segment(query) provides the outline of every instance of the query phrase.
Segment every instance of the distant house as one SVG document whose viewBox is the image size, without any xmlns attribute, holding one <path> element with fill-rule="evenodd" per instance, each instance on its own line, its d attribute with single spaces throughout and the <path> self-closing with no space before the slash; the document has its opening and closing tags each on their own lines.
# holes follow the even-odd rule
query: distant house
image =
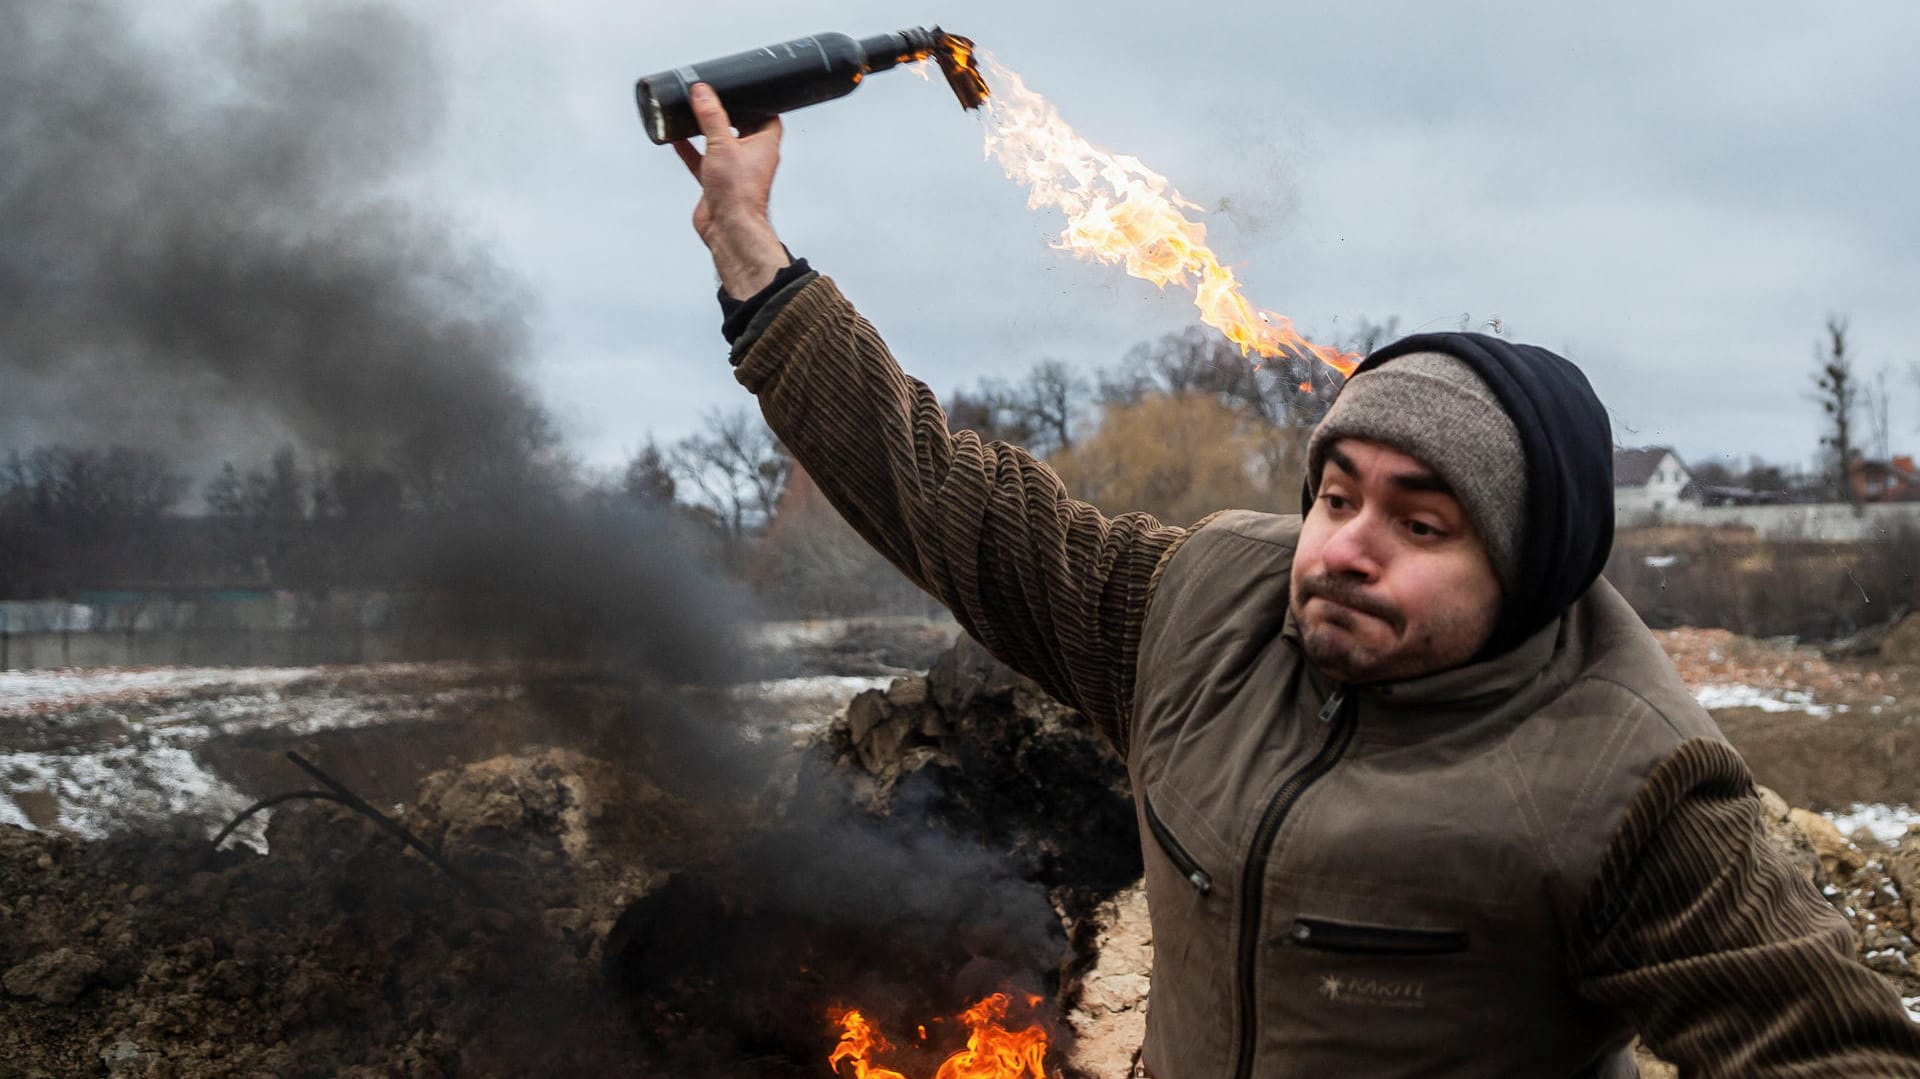
<svg viewBox="0 0 1920 1079">
<path fill-rule="evenodd" d="M 1914 458 L 1909 455 L 1896 455 L 1886 462 L 1855 458 L 1850 463 L 1848 478 L 1855 500 L 1859 502 L 1907 502 L 1920 501 L 1920 469 L 1916 469 Z"/>
<path fill-rule="evenodd" d="M 1675 508 L 1681 501 L 1682 493 L 1692 481 L 1690 472 L 1670 447 L 1661 446 L 1636 449 L 1615 448 L 1613 460 L 1616 521 L 1625 524 L 1645 522 L 1663 511 Z"/>
</svg>

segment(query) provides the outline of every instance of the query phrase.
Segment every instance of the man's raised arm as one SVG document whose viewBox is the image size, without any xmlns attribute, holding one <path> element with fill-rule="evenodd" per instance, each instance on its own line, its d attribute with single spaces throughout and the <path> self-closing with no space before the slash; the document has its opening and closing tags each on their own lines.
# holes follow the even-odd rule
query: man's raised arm
<svg viewBox="0 0 1920 1079">
<path fill-rule="evenodd" d="M 712 252 L 726 295 L 751 298 L 733 356 L 739 380 L 758 397 L 767 421 L 837 509 L 869 543 L 954 613 L 960 624 L 991 652 L 1094 720 L 1124 751 L 1140 627 L 1156 569 L 1188 533 L 1137 513 L 1108 518 L 1090 504 L 1070 498 L 1053 471 L 1018 447 L 984 442 L 971 431 L 949 433 L 945 414 L 927 385 L 904 374 L 872 327 L 825 277 L 795 270 L 769 223 L 766 204 L 778 158 L 779 121 L 736 137 L 714 95 L 698 86 L 692 101 L 708 143 L 704 157 L 684 142 L 675 147 L 703 187 L 694 225 Z"/>
</svg>

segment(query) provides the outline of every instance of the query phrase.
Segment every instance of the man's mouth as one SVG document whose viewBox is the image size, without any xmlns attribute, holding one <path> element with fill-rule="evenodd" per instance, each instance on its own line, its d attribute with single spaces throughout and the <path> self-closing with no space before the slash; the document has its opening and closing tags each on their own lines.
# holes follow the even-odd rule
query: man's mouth
<svg viewBox="0 0 1920 1079">
<path fill-rule="evenodd" d="M 1302 596 L 1307 604 L 1317 600 L 1327 605 L 1323 615 L 1329 622 L 1341 628 L 1351 628 L 1360 615 L 1382 622 L 1397 634 L 1404 624 L 1399 610 L 1391 604 L 1366 594 L 1347 581 L 1324 576 L 1312 576 L 1303 580 L 1300 587 Z"/>
<path fill-rule="evenodd" d="M 1362 619 L 1368 619 L 1385 622 L 1377 616 L 1324 597 L 1313 597 L 1308 603 L 1318 603 L 1320 620 L 1334 628 L 1351 631 L 1355 630 Z"/>
</svg>

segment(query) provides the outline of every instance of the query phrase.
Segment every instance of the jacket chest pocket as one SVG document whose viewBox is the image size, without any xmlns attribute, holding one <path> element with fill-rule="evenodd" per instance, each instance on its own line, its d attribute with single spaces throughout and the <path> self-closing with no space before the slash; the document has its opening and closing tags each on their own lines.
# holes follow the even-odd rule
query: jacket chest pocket
<svg viewBox="0 0 1920 1079">
<path fill-rule="evenodd" d="M 1209 829 L 1176 792 L 1140 789 L 1138 803 L 1154 951 L 1151 1002 L 1147 1012 L 1148 1043 L 1164 1053 L 1205 1060 L 1226 1060 L 1231 1052 L 1234 947 L 1233 894 L 1237 887 L 1233 860 L 1220 850 Z"/>
<path fill-rule="evenodd" d="M 1210 895 L 1215 887 L 1211 872 L 1180 839 L 1155 810 L 1152 800 L 1143 793 L 1141 797 L 1141 807 L 1150 835 L 1176 871 L 1196 893 L 1202 896 Z"/>
<path fill-rule="evenodd" d="M 1327 952 L 1387 956 L 1437 956 L 1465 952 L 1469 947 L 1469 935 L 1465 929 L 1386 926 L 1330 919 L 1302 915 L 1295 918 L 1286 940 L 1293 946 Z"/>
<path fill-rule="evenodd" d="M 1484 923 L 1461 911 L 1395 912 L 1367 902 L 1371 910 L 1343 910 L 1353 904 L 1338 902 L 1303 906 L 1267 931 L 1264 980 L 1279 1029 L 1293 1031 L 1309 1043 L 1295 1047 L 1305 1060 L 1327 1051 L 1329 1060 L 1363 1061 L 1367 1067 L 1348 1069 L 1349 1074 L 1395 1073 L 1410 1059 L 1459 1064 L 1493 1038 L 1501 1022 L 1497 1015 L 1520 1004 L 1505 973 L 1488 952 Z"/>
</svg>

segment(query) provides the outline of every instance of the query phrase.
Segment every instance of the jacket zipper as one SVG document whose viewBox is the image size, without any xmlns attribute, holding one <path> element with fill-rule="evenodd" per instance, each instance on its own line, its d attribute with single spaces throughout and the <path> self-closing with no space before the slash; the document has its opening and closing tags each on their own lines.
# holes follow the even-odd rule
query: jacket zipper
<svg viewBox="0 0 1920 1079">
<path fill-rule="evenodd" d="M 1435 955 L 1454 953 L 1466 950 L 1469 943 L 1467 932 L 1454 929 L 1412 928 L 1369 925 L 1309 917 L 1298 917 L 1287 937 L 1296 946 L 1328 951 L 1366 954 Z"/>
<path fill-rule="evenodd" d="M 1213 887 L 1212 878 L 1186 850 L 1161 820 L 1153 808 L 1152 804 L 1143 792 L 1141 796 L 1141 802 L 1147 823 L 1154 837 L 1175 867 L 1195 889 L 1201 895 L 1209 895 Z"/>
<path fill-rule="evenodd" d="M 1351 742 L 1354 726 L 1351 703 L 1346 686 L 1336 686 L 1318 713 L 1319 722 L 1331 725 L 1325 740 L 1313 758 L 1281 784 L 1261 815 L 1240 883 L 1241 911 L 1237 949 L 1237 991 L 1238 1047 L 1233 1075 L 1238 1079 L 1248 1079 L 1252 1071 L 1257 1041 L 1255 1000 L 1265 873 L 1275 838 L 1290 809 L 1308 787 L 1329 772 Z"/>
</svg>

